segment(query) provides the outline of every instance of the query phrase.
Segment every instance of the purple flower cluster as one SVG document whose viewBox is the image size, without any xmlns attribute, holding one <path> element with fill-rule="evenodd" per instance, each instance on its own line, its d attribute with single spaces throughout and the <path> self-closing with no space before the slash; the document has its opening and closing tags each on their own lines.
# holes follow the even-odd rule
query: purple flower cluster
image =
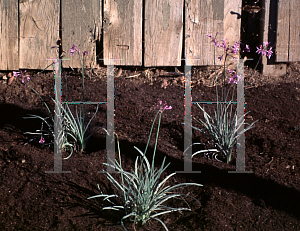
<svg viewBox="0 0 300 231">
<path fill-rule="evenodd" d="M 240 44 L 242 44 L 238 41 L 232 46 L 231 47 L 228 43 L 227 45 L 226 42 L 225 38 L 219 43 L 218 44 L 217 38 L 218 32 L 217 32 L 215 37 L 214 37 L 207 33 L 207 37 L 211 38 L 211 42 L 215 44 L 214 45 L 218 47 L 222 47 L 224 50 L 224 54 L 217 58 L 221 61 L 222 60 L 224 55 L 225 55 L 225 61 L 227 57 L 230 57 L 235 60 L 237 58 L 233 55 L 237 55 L 239 51 L 240 52 L 242 53 L 246 52 L 250 52 L 249 44 L 248 46 L 246 43 L 246 46 L 244 50 L 240 51 Z M 266 55 L 269 60 L 273 53 L 272 48 L 271 46 L 268 50 L 268 46 L 270 45 L 270 42 L 264 42 L 264 49 L 262 45 L 258 47 L 256 47 L 257 49 L 256 53 L 261 54 L 262 56 Z M 236 84 L 241 77 L 235 74 L 234 70 L 229 70 L 231 76 L 230 77 L 228 83 L 233 82 Z"/>
<path fill-rule="evenodd" d="M 73 45 L 70 49 L 70 54 L 71 56 L 74 55 L 75 52 L 79 52 L 78 53 L 80 52 L 79 48 L 78 50 L 76 46 L 78 45 L 73 44 Z"/>
<path fill-rule="evenodd" d="M 159 109 L 161 113 L 165 110 L 172 109 L 172 107 L 171 106 L 167 106 L 167 103 L 163 104 L 162 105 L 162 101 L 159 100 L 159 105 L 157 105 L 157 109 Z"/>
<path fill-rule="evenodd" d="M 227 70 L 230 72 L 230 77 L 228 83 L 233 82 L 234 84 L 238 84 L 237 83 L 242 77 L 236 74 L 235 71 L 234 71 L 230 69 Z"/>
<path fill-rule="evenodd" d="M 78 52 L 79 55 L 80 51 L 81 50 L 77 49 L 77 45 L 73 44 L 73 45 L 70 49 L 70 54 L 71 56 L 74 55 L 75 52 Z M 85 51 L 83 52 L 83 56 L 87 55 L 88 53 L 89 52 Z"/>
<path fill-rule="evenodd" d="M 226 44 L 226 41 L 224 37 L 220 43 L 219 44 L 216 38 L 218 33 L 219 32 L 217 32 L 215 37 L 213 37 L 209 34 L 207 34 L 207 37 L 211 38 L 211 42 L 215 44 L 215 46 L 220 47 L 222 47 L 224 50 L 224 54 L 219 57 L 217 58 L 221 61 L 222 60 L 224 55 L 225 55 L 225 57 L 229 56 L 230 57 L 233 59 L 237 59 L 234 55 L 238 54 L 238 53 L 240 50 L 240 42 L 234 42 L 236 43 L 232 46 L 231 46 L 228 44 Z M 249 46 L 247 44 L 246 47 L 242 52 L 250 52 Z"/>
<path fill-rule="evenodd" d="M 26 77 L 28 82 L 30 80 L 30 76 L 26 76 L 26 73 L 27 72 L 26 69 L 23 73 L 21 72 L 15 72 L 14 70 L 13 75 L 16 79 L 19 75 L 20 76 L 22 77 L 22 83 L 26 82 L 24 81 L 25 77 Z"/>
<path fill-rule="evenodd" d="M 45 143 L 45 139 L 41 136 L 41 138 L 39 142 L 40 144 L 44 144 Z"/>
<path fill-rule="evenodd" d="M 262 45 L 261 45 L 258 47 L 256 47 L 257 49 L 256 53 L 261 54 L 262 56 L 266 55 L 268 58 L 269 60 L 273 53 L 272 48 L 271 46 L 269 49 L 270 50 L 267 50 L 268 46 L 269 46 L 270 42 L 264 42 L 265 47 L 264 49 Z"/>
</svg>

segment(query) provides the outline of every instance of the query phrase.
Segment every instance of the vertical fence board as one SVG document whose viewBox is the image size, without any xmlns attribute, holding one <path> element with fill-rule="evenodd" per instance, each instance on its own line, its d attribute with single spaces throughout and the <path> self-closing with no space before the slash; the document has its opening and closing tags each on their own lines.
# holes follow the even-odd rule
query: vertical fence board
<svg viewBox="0 0 300 231">
<path fill-rule="evenodd" d="M 18 0 L 13 0 L 9 1 L 5 0 L 0 0 L 0 70 L 15 70 L 19 69 L 19 61 L 18 38 L 19 34 L 18 31 Z"/>
<path fill-rule="evenodd" d="M 235 42 L 240 41 L 241 20 L 241 14 L 242 0 L 225 0 L 224 7 L 224 37 L 228 43 L 232 46 Z"/>
<path fill-rule="evenodd" d="M 33 1 L 25 0 L 19 0 L 19 13 L 20 23 L 19 27 L 20 31 L 20 54 L 19 64 L 20 69 L 44 69 L 50 61 L 46 61 L 46 58 L 53 58 L 57 56 L 57 49 L 51 49 L 51 46 L 55 46 L 57 41 L 59 38 L 59 0 L 37 0 Z"/>
<path fill-rule="evenodd" d="M 289 15 L 290 7 L 289 0 L 279 0 L 278 3 L 278 13 L 277 30 L 277 34 L 276 51 L 276 61 L 279 62 L 283 62 L 288 61 L 289 41 L 289 37 L 290 17 L 290 13 Z"/>
<path fill-rule="evenodd" d="M 69 51 L 73 44 L 76 44 L 78 49 L 83 53 L 84 51 L 88 51 L 88 53 L 85 57 L 85 61 L 84 66 L 90 68 L 95 68 L 97 63 L 96 56 L 96 41 L 100 40 L 100 36 L 102 24 L 101 15 L 101 0 L 61 0 L 62 2 L 61 6 L 62 24 L 62 48 L 64 52 L 64 58 L 70 58 L 70 54 Z M 70 61 L 63 62 L 63 66 L 77 68 L 81 67 L 80 59 L 77 54 L 72 57 Z"/>
<path fill-rule="evenodd" d="M 224 7 L 224 38 L 226 39 L 226 43 L 229 43 L 230 46 L 234 45 L 234 43 L 240 41 L 241 21 L 241 13 L 242 1 L 240 0 L 225 0 Z M 229 68 L 229 65 L 235 69 L 237 66 L 237 62 L 238 60 L 227 59 L 226 64 Z M 235 57 L 239 58 L 238 55 Z"/>
<path fill-rule="evenodd" d="M 219 40 L 223 39 L 224 33 L 224 0 L 208 0 L 204 1 L 194 0 L 187 0 L 185 4 L 185 58 L 192 59 L 196 58 L 200 58 L 200 60 L 195 60 L 191 63 L 194 65 L 213 65 L 215 60 L 217 65 L 223 64 L 216 58 L 223 54 L 223 50 L 216 47 L 216 56 L 214 56 L 214 47 L 212 43 L 211 44 L 211 39 L 207 37 L 207 34 L 212 34 L 210 35 L 215 36 L 218 31 L 217 39 Z"/>
<path fill-rule="evenodd" d="M 144 58 L 145 66 L 181 66 L 182 48 L 183 26 L 183 0 L 146 0 L 145 9 L 145 49 Z"/>
<path fill-rule="evenodd" d="M 277 28 L 275 28 L 274 21 L 275 23 L 277 19 L 273 18 L 275 17 L 270 17 L 270 14 L 275 15 L 277 1 L 269 0 L 263 0 L 262 3 L 262 9 L 264 16 L 264 25 L 262 33 L 262 38 L 263 42 L 267 42 L 265 41 L 271 42 L 271 46 L 274 46 L 274 43 L 276 35 L 274 32 Z M 285 74 L 286 74 L 286 64 L 275 64 L 275 60 L 273 56 L 269 61 L 266 56 L 262 56 L 262 73 L 263 75 L 276 76 L 281 76 Z"/>
<path fill-rule="evenodd" d="M 235 44 L 233 43 L 240 41 L 241 21 L 241 17 L 240 17 L 242 9 L 241 10 L 242 4 L 242 0 L 225 0 L 224 7 L 224 38 L 226 39 L 226 43 L 230 45 L 231 46 Z M 238 60 L 227 59 L 226 62 L 226 66 L 231 69 L 236 69 Z M 239 58 L 237 54 L 236 58 Z"/>
<path fill-rule="evenodd" d="M 109 62 L 108 63 L 107 59 L 119 59 L 114 62 L 115 65 L 131 65 L 142 66 L 142 0 L 104 0 L 103 30 L 104 63 L 107 66 Z"/>
<path fill-rule="evenodd" d="M 289 62 L 298 61 L 300 61 L 300 1 L 298 0 L 290 0 L 290 38 L 289 45 L 290 43 L 289 50 Z"/>
</svg>

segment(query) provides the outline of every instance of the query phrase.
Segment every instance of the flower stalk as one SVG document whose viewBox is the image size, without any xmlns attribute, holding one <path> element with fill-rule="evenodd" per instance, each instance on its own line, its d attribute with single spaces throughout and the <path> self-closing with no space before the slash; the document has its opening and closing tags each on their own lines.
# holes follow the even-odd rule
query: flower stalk
<svg viewBox="0 0 300 231">
<path fill-rule="evenodd" d="M 119 164 L 117 160 L 111 164 L 104 163 L 104 165 L 114 167 L 121 175 L 121 183 L 118 183 L 109 172 L 105 172 L 107 177 L 122 196 L 115 194 L 112 195 L 104 194 L 98 184 L 100 194 L 87 198 L 89 199 L 101 197 L 105 201 L 111 202 L 112 206 L 104 207 L 103 210 L 107 209 L 119 211 L 123 211 L 125 213 L 121 220 L 122 227 L 126 230 L 123 221 L 128 218 L 134 217 L 132 221 L 136 224 L 143 225 L 150 219 L 155 219 L 161 223 L 165 230 L 168 230 L 165 224 L 157 217 L 161 215 L 176 211 L 180 212 L 185 210 L 190 211 L 190 208 L 174 208 L 162 205 L 171 198 L 182 199 L 188 206 L 188 204 L 183 198 L 184 195 L 196 200 L 200 204 L 197 199 L 191 196 L 173 192 L 175 189 L 182 188 L 189 186 L 204 186 L 196 183 L 183 183 L 172 186 L 165 186 L 166 181 L 177 173 L 170 174 L 159 183 L 159 179 L 162 174 L 170 164 L 170 163 L 165 166 L 165 157 L 159 169 L 154 169 L 154 162 L 160 124 L 161 116 L 164 110 L 172 109 L 172 107 L 162 103 L 160 100 L 157 106 L 158 112 L 157 112 L 151 128 L 148 141 L 144 153 L 136 147 L 134 147 L 139 153 L 141 156 L 136 158 L 135 165 L 135 170 L 132 172 L 128 172 L 123 169 L 121 163 L 121 158 L 118 137 L 117 138 L 119 158 Z M 159 115 L 158 127 L 152 161 L 151 167 L 146 155 L 147 150 L 154 124 L 158 115 Z M 116 203 L 111 200 L 112 198 L 117 198 L 123 202 Z"/>
<path fill-rule="evenodd" d="M 244 116 L 237 118 L 237 113 L 236 108 L 234 117 L 232 119 L 232 111 L 234 91 L 234 87 L 242 77 L 237 75 L 234 70 L 228 69 L 230 76 L 228 82 L 229 83 L 233 82 L 233 88 L 231 101 L 226 102 L 230 89 L 226 95 L 225 82 L 225 66 L 227 58 L 238 59 L 234 56 L 240 53 L 240 42 L 235 42 L 234 46 L 229 46 L 224 38 L 219 44 L 216 38 L 218 33 L 217 32 L 215 37 L 213 37 L 209 34 L 207 35 L 211 40 L 214 45 L 214 63 L 215 67 L 216 87 L 216 91 L 217 111 L 213 114 L 215 114 L 214 118 L 210 115 L 197 103 L 198 107 L 202 110 L 205 120 L 203 121 L 197 117 L 199 123 L 205 127 L 205 130 L 191 126 L 195 129 L 205 134 L 213 141 L 216 149 L 204 150 L 193 154 L 193 156 L 199 153 L 207 152 L 211 152 L 220 153 L 226 157 L 227 164 L 231 161 L 231 157 L 233 148 L 237 143 L 238 137 L 248 130 L 252 128 L 257 121 L 254 122 L 241 132 L 239 130 L 244 122 Z M 222 84 L 222 90 L 221 103 L 219 100 L 217 87 L 218 83 L 216 72 L 215 53 L 215 47 L 223 48 L 224 54 L 217 58 L 221 61 L 224 57 L 224 62 L 223 66 L 224 72 Z M 259 54 L 266 55 L 269 59 L 272 54 L 272 49 L 266 50 L 269 44 L 268 42 L 264 43 L 266 48 L 257 47 L 257 53 Z M 246 47 L 242 52 L 250 52 L 250 48 L 247 44 Z M 220 161 L 217 157 L 217 155 L 214 155 L 215 159 Z M 230 114 L 227 112 L 230 105 Z M 226 103 L 227 105 L 222 105 Z"/>
</svg>

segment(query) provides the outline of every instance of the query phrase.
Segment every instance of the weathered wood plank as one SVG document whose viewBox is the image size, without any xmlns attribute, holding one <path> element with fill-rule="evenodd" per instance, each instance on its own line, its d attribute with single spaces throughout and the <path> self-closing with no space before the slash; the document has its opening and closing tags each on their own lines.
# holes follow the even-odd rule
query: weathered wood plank
<svg viewBox="0 0 300 231">
<path fill-rule="evenodd" d="M 183 26 L 183 0 L 147 0 L 145 6 L 145 43 L 144 62 L 145 66 L 181 66 L 182 50 Z"/>
<path fill-rule="evenodd" d="M 200 60 L 193 60 L 192 65 L 214 65 L 214 58 L 217 65 L 223 64 L 216 58 L 223 54 L 223 50 L 216 47 L 216 54 L 214 57 L 214 47 L 212 43 L 211 44 L 211 39 L 207 37 L 207 34 L 212 34 L 210 35 L 215 36 L 218 31 L 217 40 L 220 41 L 224 38 L 224 0 L 211 0 L 201 1 L 191 0 L 187 0 L 185 4 L 185 58 L 190 59 L 200 58 Z"/>
<path fill-rule="evenodd" d="M 120 59 L 114 61 L 114 65 L 133 65 L 138 66 L 142 65 L 142 0 L 116 0 L 112 1 L 104 0 L 103 32 L 104 62 L 105 66 L 110 62 L 106 59 Z"/>
<path fill-rule="evenodd" d="M 73 44 L 76 44 L 78 49 L 82 52 L 87 51 L 89 53 L 85 56 L 84 67 L 95 68 L 97 64 L 96 55 L 96 41 L 101 39 L 100 38 L 102 24 L 101 15 L 101 0 L 62 0 L 61 4 L 62 26 L 62 50 L 65 52 L 64 55 L 65 58 L 71 58 L 71 61 L 63 61 L 63 66 L 77 68 L 81 67 L 80 59 L 77 54 L 71 57 L 69 51 Z"/>
<path fill-rule="evenodd" d="M 275 15 L 277 11 L 276 6 L 277 1 L 267 0 L 262 1 L 263 5 L 262 5 L 264 17 L 264 26 L 262 34 L 263 34 L 263 41 L 266 42 L 266 41 L 271 42 L 271 46 L 274 46 L 275 42 L 276 33 L 275 32 L 276 28 L 275 27 L 275 22 L 278 18 L 274 18 L 274 13 Z M 275 64 L 275 60 L 274 55 L 269 61 L 266 56 L 262 56 L 262 73 L 263 75 L 274 76 L 281 76 L 285 74 L 286 74 L 286 64 Z M 272 16 L 270 18 L 270 14 L 271 12 Z"/>
<path fill-rule="evenodd" d="M 289 38 L 290 18 L 290 12 L 289 14 L 290 8 L 290 1 L 288 0 L 278 0 L 278 20 L 277 25 L 276 52 L 276 61 L 279 62 L 287 62 L 289 58 L 288 59 L 289 47 Z"/>
<path fill-rule="evenodd" d="M 9 1 L 5 0 L 0 0 L 0 70 L 15 70 L 19 69 L 19 61 L 18 38 L 19 34 L 18 25 L 18 0 L 13 0 Z"/>
<path fill-rule="evenodd" d="M 56 49 L 51 49 L 51 47 L 56 45 L 56 43 L 59 38 L 59 6 L 60 0 L 20 0 L 19 3 L 20 32 L 20 36 L 19 67 L 22 69 L 44 69 L 50 62 L 45 60 L 48 58 L 53 58 L 57 57 L 57 53 Z"/>
<path fill-rule="evenodd" d="M 226 39 L 226 43 L 230 45 L 231 46 L 240 41 L 241 21 L 241 13 L 242 1 L 240 0 L 225 0 L 224 3 L 224 38 Z M 237 60 L 227 59 L 226 66 L 227 67 L 231 69 L 237 69 Z M 238 54 L 234 57 L 239 58 L 239 54 Z"/>
<path fill-rule="evenodd" d="M 226 40 L 230 45 L 234 45 L 234 43 L 240 41 L 241 21 L 241 13 L 242 1 L 240 0 L 225 0 L 224 7 L 224 37 Z"/>
<path fill-rule="evenodd" d="M 300 61 L 300 1 L 298 0 L 290 0 L 290 38 L 289 45 L 290 43 L 289 50 L 289 62 Z"/>
</svg>

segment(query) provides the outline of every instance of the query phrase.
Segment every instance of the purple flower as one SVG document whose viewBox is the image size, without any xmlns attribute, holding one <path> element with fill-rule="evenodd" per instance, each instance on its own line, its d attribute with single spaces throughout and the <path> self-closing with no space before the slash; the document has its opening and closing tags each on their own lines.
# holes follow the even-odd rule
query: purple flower
<svg viewBox="0 0 300 231">
<path fill-rule="evenodd" d="M 228 83 L 234 82 L 232 83 L 237 84 L 237 83 L 241 78 L 242 80 L 242 77 L 238 75 L 235 74 L 235 71 L 234 71 L 230 69 L 227 70 L 229 71 L 231 76 L 230 75 Z"/>
<path fill-rule="evenodd" d="M 267 48 L 269 46 L 270 42 L 264 42 L 265 47 L 264 49 L 262 45 L 260 45 L 258 49 L 258 46 L 257 49 L 256 53 L 263 55 L 261 56 L 265 55 L 269 58 L 267 59 L 270 59 L 273 53 L 272 48 L 271 46 L 268 51 Z"/>
<path fill-rule="evenodd" d="M 75 54 L 74 53 L 77 51 L 78 52 L 80 51 L 75 47 L 78 45 L 73 44 L 72 48 L 70 48 L 70 54 L 71 56 Z"/>
<path fill-rule="evenodd" d="M 241 78 L 241 76 L 236 75 L 231 77 L 230 76 L 228 83 L 233 82 L 234 84 L 238 84 L 237 83 Z"/>
<path fill-rule="evenodd" d="M 256 47 L 257 49 L 256 53 L 263 55 L 261 56 L 266 55 L 266 50 L 263 49 L 261 44 L 259 47 Z"/>
<path fill-rule="evenodd" d="M 246 46 L 244 50 L 242 51 L 245 52 L 250 52 L 249 44 L 248 46 L 246 43 Z"/>
<path fill-rule="evenodd" d="M 167 103 L 166 103 L 162 105 L 162 101 L 159 100 L 159 105 L 157 105 L 157 109 L 159 109 L 161 113 L 165 110 L 168 110 L 173 108 L 171 106 L 167 106 Z"/>
<path fill-rule="evenodd" d="M 211 38 L 211 42 L 218 46 L 216 38 L 218 33 L 219 32 L 217 32 L 215 37 L 213 37 L 209 34 L 206 34 L 208 35 L 206 36 Z"/>
<path fill-rule="evenodd" d="M 224 37 L 222 41 L 223 42 L 223 46 L 225 49 L 226 45 L 226 41 Z"/>
<path fill-rule="evenodd" d="M 228 57 L 230 59 L 236 60 L 238 58 L 234 56 L 238 54 L 238 53 L 249 52 L 250 52 L 250 50 L 249 45 L 246 45 L 246 47 L 244 51 L 241 51 L 240 48 L 241 41 L 235 42 L 233 46 L 229 46 L 228 42 L 226 45 L 226 40 L 224 37 L 220 43 L 219 44 L 216 38 L 218 34 L 218 32 L 217 32 L 215 37 L 213 37 L 209 34 L 207 34 L 207 37 L 211 38 L 211 42 L 215 44 L 218 47 L 222 47 L 224 50 L 224 54 L 218 57 L 218 58 L 221 62 L 223 58 L 225 55 L 225 59 Z"/>
<path fill-rule="evenodd" d="M 228 69 L 228 71 L 229 71 L 231 75 L 235 73 L 234 72 L 232 69 Z"/>
<path fill-rule="evenodd" d="M 13 71 L 13 76 L 17 78 L 20 74 L 20 72 L 17 72 Z"/>
<path fill-rule="evenodd" d="M 224 48 L 224 52 L 226 52 L 226 42 L 225 38 L 223 38 L 222 43 L 217 44 L 217 47 L 223 47 Z"/>
<path fill-rule="evenodd" d="M 17 77 L 21 76 L 22 80 L 21 81 L 23 84 L 25 82 L 24 79 L 26 77 L 28 82 L 30 80 L 30 76 L 26 76 L 26 74 L 24 73 L 28 72 L 26 70 L 22 73 L 23 72 L 13 72 L 13 76 L 17 78 Z"/>
<path fill-rule="evenodd" d="M 45 143 L 45 141 L 43 137 L 42 136 L 39 142 L 41 144 Z"/>
<path fill-rule="evenodd" d="M 83 57 L 84 56 L 88 54 L 88 51 L 84 51 L 83 53 Z"/>
<path fill-rule="evenodd" d="M 221 61 L 224 55 L 223 53 L 223 55 L 218 57 L 219 60 Z"/>
<path fill-rule="evenodd" d="M 270 47 L 270 48 L 267 52 L 266 56 L 267 56 L 269 60 L 272 55 L 273 54 L 272 47 Z"/>
<path fill-rule="evenodd" d="M 240 42 L 234 42 L 236 43 L 232 46 L 231 50 L 232 54 L 237 54 L 238 50 L 239 52 L 240 46 Z"/>
</svg>

